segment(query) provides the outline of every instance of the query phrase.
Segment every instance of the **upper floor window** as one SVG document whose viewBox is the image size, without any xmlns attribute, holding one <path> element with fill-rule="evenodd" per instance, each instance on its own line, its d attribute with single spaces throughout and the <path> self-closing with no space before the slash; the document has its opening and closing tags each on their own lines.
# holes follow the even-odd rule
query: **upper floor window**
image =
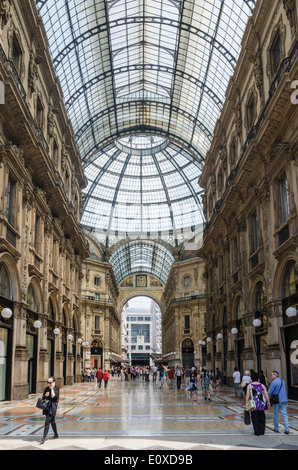
<svg viewBox="0 0 298 470">
<path fill-rule="evenodd" d="M 288 219 L 290 212 L 289 204 L 288 183 L 286 176 L 284 176 L 280 181 L 280 189 L 281 209 L 281 223 L 284 224 Z"/>
<path fill-rule="evenodd" d="M 6 214 L 8 221 L 11 225 L 14 225 L 15 219 L 14 221 L 15 214 L 16 194 L 16 183 L 10 175 L 8 181 L 7 199 L 6 210 Z"/>
<path fill-rule="evenodd" d="M 10 280 L 7 269 L 6 268 L 3 263 L 0 263 L 0 296 L 3 297 L 7 299 L 11 299 L 11 293 Z"/>
<path fill-rule="evenodd" d="M 233 247 L 232 254 L 233 258 L 232 261 L 233 271 L 234 271 L 238 268 L 239 264 L 239 258 L 238 245 L 238 241 L 236 236 L 233 240 Z"/>
<path fill-rule="evenodd" d="M 255 98 L 253 94 L 252 94 L 249 99 L 246 108 L 246 118 L 247 126 L 248 128 L 252 126 L 254 123 L 255 118 L 256 114 L 256 107 Z"/>
<path fill-rule="evenodd" d="M 251 253 L 254 253 L 257 249 L 259 244 L 258 235 L 258 219 L 257 214 L 258 213 L 254 212 L 251 217 Z"/>
<path fill-rule="evenodd" d="M 15 68 L 19 75 L 20 74 L 21 66 L 22 52 L 19 44 L 17 39 L 15 35 L 14 34 L 12 45 L 11 55 L 11 59 L 15 67 Z"/>
<path fill-rule="evenodd" d="M 232 167 L 235 163 L 236 159 L 236 143 L 235 139 L 233 139 L 230 146 L 230 163 Z"/>
<path fill-rule="evenodd" d="M 282 57 L 282 41 L 280 33 L 277 33 L 274 40 L 273 41 L 270 52 L 271 56 L 271 58 L 272 74 L 276 74 Z"/>
</svg>

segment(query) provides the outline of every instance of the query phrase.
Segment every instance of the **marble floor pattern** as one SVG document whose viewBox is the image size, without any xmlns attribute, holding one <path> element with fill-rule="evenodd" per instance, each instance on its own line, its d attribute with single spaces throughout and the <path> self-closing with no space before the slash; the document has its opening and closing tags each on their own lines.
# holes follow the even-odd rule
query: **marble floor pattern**
<svg viewBox="0 0 298 470">
<path fill-rule="evenodd" d="M 288 411 L 290 426 L 290 435 L 284 436 L 282 421 L 280 425 L 280 434 L 273 433 L 273 418 L 271 409 L 267 413 L 266 434 L 260 438 L 253 435 L 252 426 L 245 426 L 243 422 L 244 399 L 234 397 L 233 389 L 225 388 L 213 390 L 210 402 L 205 402 L 201 390 L 198 391 L 197 402 L 190 398 L 189 392 L 185 392 L 184 388 L 169 390 L 165 382 L 160 390 L 157 384 L 144 382 L 141 378 L 126 383 L 115 377 L 109 381 L 107 389 L 98 389 L 95 384 L 84 383 L 60 388 L 60 401 L 56 420 L 60 439 L 46 442 L 44 446 L 38 446 L 38 442 L 43 433 L 44 417 L 41 411 L 35 407 L 38 395 L 31 395 L 27 400 L 8 402 L 0 402 L 0 450 L 19 449 L 107 449 L 172 449 L 185 450 L 247 448 L 278 449 L 298 449 L 298 402 L 290 401 Z"/>
</svg>

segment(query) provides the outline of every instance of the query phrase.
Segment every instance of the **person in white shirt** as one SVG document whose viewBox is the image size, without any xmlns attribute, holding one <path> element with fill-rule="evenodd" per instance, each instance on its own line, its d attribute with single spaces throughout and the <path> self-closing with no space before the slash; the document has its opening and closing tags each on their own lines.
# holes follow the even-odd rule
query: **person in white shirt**
<svg viewBox="0 0 298 470">
<path fill-rule="evenodd" d="M 154 365 L 153 368 L 153 382 L 156 382 L 157 376 L 157 371 L 158 369 L 156 365 Z"/>
<path fill-rule="evenodd" d="M 234 383 L 234 388 L 235 396 L 237 399 L 238 395 L 238 392 L 240 389 L 241 375 L 236 366 L 234 369 L 233 377 Z"/>
</svg>

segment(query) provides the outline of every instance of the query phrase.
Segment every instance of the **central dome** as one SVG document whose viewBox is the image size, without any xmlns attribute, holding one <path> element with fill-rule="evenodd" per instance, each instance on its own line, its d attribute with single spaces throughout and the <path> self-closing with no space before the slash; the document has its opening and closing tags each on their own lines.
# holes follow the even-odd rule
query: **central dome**
<svg viewBox="0 0 298 470">
<path fill-rule="evenodd" d="M 203 216 L 198 178 L 201 172 L 201 164 L 182 148 L 162 137 L 146 135 L 138 135 L 120 139 L 95 155 L 85 169 L 89 183 L 85 191 L 85 200 L 82 224 L 86 227 L 102 232 L 111 243 L 112 236 L 156 238 L 167 235 L 168 241 L 176 244 L 190 238 L 197 229 L 201 230 L 203 222 Z"/>
</svg>

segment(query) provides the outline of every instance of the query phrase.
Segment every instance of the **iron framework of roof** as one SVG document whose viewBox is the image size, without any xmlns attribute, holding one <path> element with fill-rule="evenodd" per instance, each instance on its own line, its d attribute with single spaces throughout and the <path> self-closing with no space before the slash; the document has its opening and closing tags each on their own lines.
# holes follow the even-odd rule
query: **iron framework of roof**
<svg viewBox="0 0 298 470">
<path fill-rule="evenodd" d="M 135 225 L 136 233 L 159 234 L 165 228 L 173 237 L 175 246 L 180 242 L 178 234 L 184 231 L 183 222 L 189 228 L 200 225 L 203 220 L 200 198 L 201 189 L 193 183 L 198 178 L 213 137 L 214 128 L 222 109 L 229 80 L 234 71 L 240 52 L 243 33 L 249 16 L 253 13 L 256 0 L 34 0 L 44 23 L 55 68 L 61 84 L 67 109 L 89 183 L 86 192 L 82 223 L 87 226 L 101 228 L 106 235 L 105 246 L 111 245 L 111 236 L 121 231 L 128 232 Z M 120 146 L 131 135 L 139 142 L 150 136 L 163 139 L 168 144 L 158 152 L 142 149 L 137 164 L 135 155 Z M 159 205 L 161 213 L 155 217 L 149 207 L 154 211 Z M 139 213 L 135 213 L 136 197 L 139 191 L 137 203 L 141 208 Z M 146 176 L 146 171 L 151 165 L 152 173 Z M 150 228 L 146 222 L 150 217 L 152 221 Z M 184 165 L 179 164 L 179 158 L 184 159 Z M 174 206 L 180 205 L 178 213 Z M 137 224 L 135 217 L 141 218 Z M 149 192 L 153 197 L 150 203 Z M 126 211 L 124 216 L 123 203 Z"/>
</svg>

